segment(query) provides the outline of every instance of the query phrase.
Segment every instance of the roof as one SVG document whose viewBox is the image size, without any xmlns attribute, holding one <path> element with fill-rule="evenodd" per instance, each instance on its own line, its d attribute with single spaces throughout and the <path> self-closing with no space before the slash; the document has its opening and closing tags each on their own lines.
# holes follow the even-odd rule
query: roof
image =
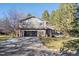
<svg viewBox="0 0 79 59">
<path fill-rule="evenodd" d="M 38 18 L 34 16 L 29 16 L 31 17 L 28 17 L 24 19 L 20 20 L 20 22 L 28 20 L 30 21 L 28 22 L 29 21 L 25 22 L 28 23 L 23 26 L 22 25 L 21 23 L 22 28 L 19 29 L 44 29 L 48 28 L 46 29 L 50 28 L 48 29 L 54 29 L 54 25 L 53 27 L 48 21 L 44 21 L 39 18 Z M 43 23 L 41 26 L 40 23 Z M 29 19 L 30 19 L 31 20 L 29 20 Z M 33 19 L 34 19 L 34 20 L 33 21 Z"/>
<path fill-rule="evenodd" d="M 34 16 L 30 16 L 24 19 L 21 19 L 20 22 L 33 18 L 37 18 Z"/>
<path fill-rule="evenodd" d="M 32 18 L 37 18 L 41 20 L 42 21 L 44 20 L 34 16 L 29 16 L 29 17 L 24 18 L 26 19 L 21 19 L 20 22 L 31 19 Z"/>
</svg>

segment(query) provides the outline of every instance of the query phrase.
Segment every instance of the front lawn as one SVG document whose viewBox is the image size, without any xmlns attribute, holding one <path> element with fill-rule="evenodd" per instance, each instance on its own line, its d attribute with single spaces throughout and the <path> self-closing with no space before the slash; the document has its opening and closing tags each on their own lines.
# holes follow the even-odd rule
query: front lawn
<svg viewBox="0 0 79 59">
<path fill-rule="evenodd" d="M 0 35 L 0 41 L 8 40 L 7 39 L 11 36 L 5 35 Z"/>
<path fill-rule="evenodd" d="M 48 38 L 44 37 L 41 37 L 40 39 L 45 46 L 52 49 L 56 49 L 59 50 L 64 47 L 64 43 L 66 43 L 66 42 L 74 40 L 72 37 L 67 37 L 69 38 L 63 37 L 54 38 L 46 37 Z M 76 38 L 75 40 L 77 40 Z"/>
<path fill-rule="evenodd" d="M 13 33 L 12 33 L 8 35 L 1 35 L 0 33 L 0 41 L 7 40 L 9 38 L 16 38 L 16 35 Z"/>
</svg>

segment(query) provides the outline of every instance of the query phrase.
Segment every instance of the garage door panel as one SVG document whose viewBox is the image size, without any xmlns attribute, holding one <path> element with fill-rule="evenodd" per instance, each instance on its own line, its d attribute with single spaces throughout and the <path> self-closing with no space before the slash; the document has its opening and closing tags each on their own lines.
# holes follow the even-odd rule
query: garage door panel
<svg viewBox="0 0 79 59">
<path fill-rule="evenodd" d="M 34 36 L 32 37 L 37 36 L 37 31 L 24 31 L 24 35 L 25 37 Z"/>
</svg>

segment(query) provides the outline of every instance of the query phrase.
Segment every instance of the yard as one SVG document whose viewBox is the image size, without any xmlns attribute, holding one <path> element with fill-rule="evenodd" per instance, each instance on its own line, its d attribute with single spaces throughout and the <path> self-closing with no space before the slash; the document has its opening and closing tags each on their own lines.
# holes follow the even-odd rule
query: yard
<svg viewBox="0 0 79 59">
<path fill-rule="evenodd" d="M 0 35 L 0 41 L 6 40 L 10 37 L 9 36 L 5 35 Z"/>
<path fill-rule="evenodd" d="M 58 51 L 62 48 L 74 49 L 79 50 L 79 47 L 78 49 L 79 45 L 79 38 L 69 37 L 52 37 L 54 38 L 46 37 L 48 38 L 44 37 L 40 37 L 40 39 L 45 47 L 49 48 L 50 49 L 57 50 Z M 9 38 L 11 38 L 11 36 L 9 35 L 0 35 L 0 41 L 7 40 Z"/>
<path fill-rule="evenodd" d="M 1 35 L 0 33 L 0 41 L 7 40 L 9 38 L 14 38 L 15 36 L 13 33 L 12 34 L 6 35 Z"/>
<path fill-rule="evenodd" d="M 67 38 L 63 37 L 59 38 L 61 37 L 56 38 L 52 38 L 48 37 L 49 38 L 42 37 L 41 40 L 44 45 L 49 48 L 53 49 L 60 50 L 60 49 L 65 47 L 66 48 L 73 49 L 71 48 L 77 49 L 75 48 L 79 46 L 79 39 L 78 38 L 76 39 L 71 37 Z M 75 40 L 74 41 L 74 39 L 75 39 Z M 74 47 L 74 45 L 75 45 L 75 46 Z M 69 47 L 68 48 L 68 46 L 69 46 Z"/>
</svg>

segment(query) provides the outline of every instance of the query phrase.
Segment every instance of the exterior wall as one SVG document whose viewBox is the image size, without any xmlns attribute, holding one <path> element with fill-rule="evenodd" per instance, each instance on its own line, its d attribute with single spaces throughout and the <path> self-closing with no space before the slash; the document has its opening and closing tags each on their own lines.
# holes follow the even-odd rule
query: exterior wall
<svg viewBox="0 0 79 59">
<path fill-rule="evenodd" d="M 32 28 L 37 29 L 42 29 L 46 28 L 46 21 L 43 21 L 38 18 L 32 18 L 21 22 L 20 24 L 19 22 L 19 28 L 27 28 L 25 29 L 30 28 L 28 29 Z"/>
<path fill-rule="evenodd" d="M 38 37 L 41 36 L 46 36 L 46 30 L 38 30 Z"/>
<path fill-rule="evenodd" d="M 16 37 L 23 37 L 23 31 L 21 30 L 17 30 L 16 33 Z"/>
</svg>

